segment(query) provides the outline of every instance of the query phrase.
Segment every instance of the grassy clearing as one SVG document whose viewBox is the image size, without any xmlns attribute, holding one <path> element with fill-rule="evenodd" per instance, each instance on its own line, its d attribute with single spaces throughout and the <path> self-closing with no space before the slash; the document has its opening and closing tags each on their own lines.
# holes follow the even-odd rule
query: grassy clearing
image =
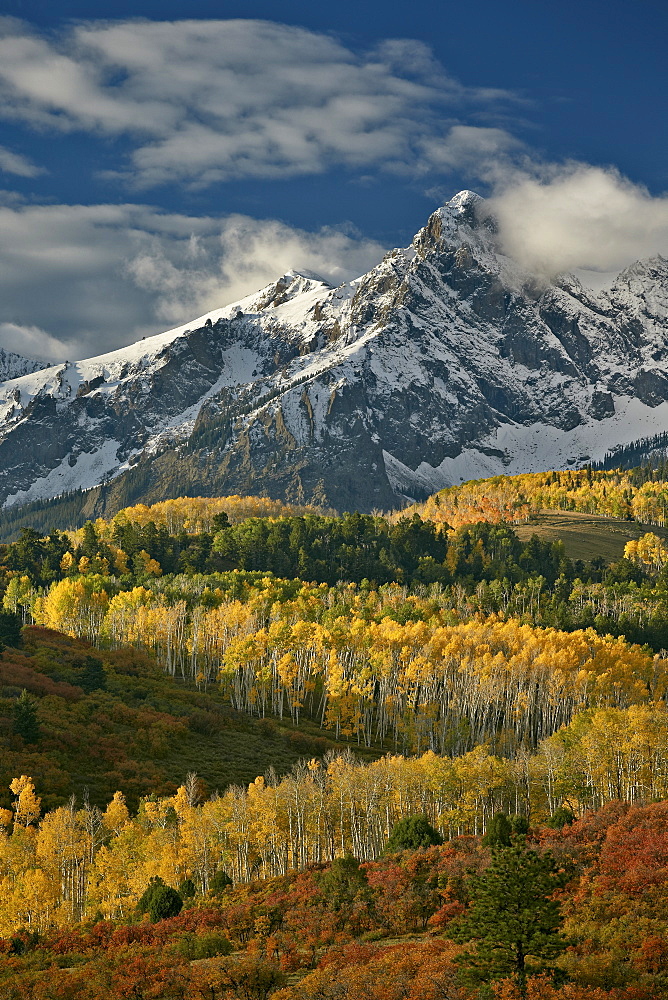
<svg viewBox="0 0 668 1000">
<path fill-rule="evenodd" d="M 623 556 L 624 546 L 629 540 L 636 539 L 651 531 L 663 538 L 668 538 L 668 530 L 639 524 L 635 522 L 617 520 L 600 516 L 566 511 L 543 510 L 531 517 L 529 523 L 513 526 L 519 538 L 526 542 L 534 533 L 542 539 L 552 541 L 562 540 L 565 546 L 567 556 L 573 559 L 589 560 L 599 556 L 604 558 L 606 562 L 615 562 Z"/>
<path fill-rule="evenodd" d="M 64 804 L 73 794 L 103 808 L 116 790 L 123 790 L 133 810 L 141 797 L 154 792 L 159 795 L 172 794 L 191 772 L 198 773 L 207 795 L 231 785 L 246 785 L 273 767 L 279 777 L 287 774 L 298 761 L 321 758 L 331 751 L 342 752 L 349 747 L 364 760 L 382 755 L 382 749 L 368 750 L 333 739 L 333 734 L 307 718 L 294 727 L 288 718 L 284 721 L 253 718 L 231 709 L 215 684 L 206 693 L 177 679 L 166 676 L 148 655 L 130 648 L 114 651 L 93 648 L 87 643 L 46 629 L 30 628 L 24 631 L 25 648 L 0 651 L 0 806 L 9 807 L 9 782 L 19 774 L 31 774 L 46 809 Z M 13 728 L 13 705 L 24 687 L 35 703 L 40 732 L 37 741 L 29 744 Z M 104 668 L 104 686 L 87 692 L 80 686 L 84 672 L 81 659 L 89 654 L 100 660 Z"/>
<path fill-rule="evenodd" d="M 328 737 L 327 731 L 303 725 L 293 728 L 289 722 L 284 726 L 277 725 L 273 720 L 249 720 L 244 728 L 229 729 L 206 735 L 189 733 L 179 739 L 162 758 L 160 762 L 165 771 L 181 783 L 189 772 L 197 772 L 208 795 L 217 790 L 221 792 L 229 785 L 246 785 L 273 767 L 279 775 L 285 775 L 300 760 L 320 758 L 329 751 L 345 752 L 349 747 L 360 758 L 368 759 L 380 756 L 382 751 L 369 751 L 354 744 L 338 743 Z"/>
</svg>

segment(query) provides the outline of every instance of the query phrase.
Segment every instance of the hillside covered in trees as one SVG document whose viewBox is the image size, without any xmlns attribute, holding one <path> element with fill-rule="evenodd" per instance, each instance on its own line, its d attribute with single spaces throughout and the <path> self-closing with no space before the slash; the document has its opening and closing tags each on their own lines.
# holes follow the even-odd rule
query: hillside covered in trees
<svg viewBox="0 0 668 1000">
<path fill-rule="evenodd" d="M 391 517 L 290 509 L 262 498 L 184 499 L 124 509 L 112 519 L 46 535 L 25 527 L 16 541 L 0 546 L 0 787 L 0 980 L 14 998 L 121 997 L 263 998 L 365 996 L 372 1000 L 534 998 L 645 1000 L 668 995 L 663 939 L 668 929 L 668 855 L 663 833 L 668 787 L 668 545 L 661 535 L 666 484 L 653 469 L 621 473 L 583 471 L 494 479 L 440 492 L 423 506 Z M 551 890 L 535 897 L 551 928 L 524 972 L 504 963 L 482 901 L 498 871 L 515 864 Z M 562 507 L 643 523 L 618 560 L 569 558 L 560 541 L 518 537 L 513 527 L 537 510 Z M 391 834 L 420 818 L 430 836 L 395 856 L 386 847 Z"/>
<path fill-rule="evenodd" d="M 647 464 L 634 469 L 595 470 L 589 467 L 583 469 L 493 477 L 489 479 L 475 480 L 439 491 L 422 504 L 416 504 L 403 512 L 403 516 L 416 512 L 427 519 L 455 527 L 477 521 L 524 523 L 530 519 L 531 514 L 543 509 L 572 511 L 634 521 L 664 528 L 668 522 L 668 468 L 663 460 L 657 464 Z"/>
<path fill-rule="evenodd" d="M 386 850 L 372 858 L 347 854 L 267 877 L 260 855 L 245 855 L 255 865 L 249 881 L 239 879 L 233 861 L 244 854 L 223 846 L 227 829 L 261 824 L 262 814 L 247 817 L 240 802 L 232 819 L 225 799 L 198 803 L 198 786 L 191 781 L 168 799 L 148 798 L 133 816 L 118 793 L 103 812 L 69 806 L 47 813 L 36 830 L 38 802 L 28 778 L 14 780 L 13 834 L 3 840 L 1 862 L 5 870 L 21 855 L 27 866 L 12 880 L 5 876 L 0 931 L 0 985 L 7 1000 L 119 1000 L 127 999 L 230 1000 L 234 998 L 332 1000 L 345 997 L 390 1000 L 657 1000 L 668 995 L 665 941 L 668 932 L 666 802 L 635 806 L 617 800 L 576 820 L 565 808 L 546 825 L 527 826 L 526 820 L 497 812 L 485 836 L 453 836 L 443 843 L 424 815 L 396 824 Z M 295 779 L 300 791 L 274 791 L 275 816 L 293 803 L 295 817 L 308 786 L 312 801 L 323 793 L 316 768 Z M 337 812 L 335 795 L 319 809 L 324 833 L 328 817 Z M 308 805 L 304 836 L 313 834 L 315 809 Z M 396 814 L 401 787 L 387 784 Z M 522 916 L 509 921 L 506 906 L 519 904 Z M 330 781 L 341 782 L 339 762 L 332 762 Z M 268 794 L 256 782 L 248 796 Z"/>
</svg>

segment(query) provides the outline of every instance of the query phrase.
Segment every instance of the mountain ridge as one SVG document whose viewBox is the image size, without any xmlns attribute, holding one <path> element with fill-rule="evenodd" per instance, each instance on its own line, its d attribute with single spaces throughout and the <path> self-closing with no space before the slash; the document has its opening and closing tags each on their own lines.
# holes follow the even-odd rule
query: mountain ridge
<svg viewBox="0 0 668 1000">
<path fill-rule="evenodd" d="M 100 514 L 139 500 L 150 502 L 180 494 L 264 493 L 293 501 L 327 503 L 341 509 L 391 509 L 464 479 L 599 461 L 609 449 L 660 433 L 668 423 L 668 261 L 659 256 L 630 265 L 605 292 L 594 293 L 569 274 L 551 281 L 526 271 L 502 252 L 495 224 L 480 196 L 465 190 L 435 211 L 408 248 L 391 250 L 369 273 L 335 288 L 309 271 L 292 271 L 241 301 L 204 314 L 190 323 L 97 358 L 58 365 L 0 383 L 0 504 L 9 507 L 79 489 L 97 488 Z"/>
<path fill-rule="evenodd" d="M 0 348 L 0 382 L 3 382 L 36 372 L 47 367 L 48 363 L 38 359 L 21 355 L 15 352 Z"/>
</svg>

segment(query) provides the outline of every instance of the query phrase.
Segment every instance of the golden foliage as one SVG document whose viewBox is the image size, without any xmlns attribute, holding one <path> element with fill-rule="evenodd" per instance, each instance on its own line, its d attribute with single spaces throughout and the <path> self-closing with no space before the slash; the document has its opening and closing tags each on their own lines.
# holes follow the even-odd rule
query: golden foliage
<svg viewBox="0 0 668 1000">
<path fill-rule="evenodd" d="M 309 513 L 322 513 L 321 509 L 313 506 L 288 504 L 265 497 L 247 497 L 233 495 L 226 497 L 211 498 L 197 497 L 184 497 L 167 500 L 149 506 L 141 504 L 125 508 L 115 515 L 109 525 L 112 529 L 116 524 L 129 523 L 142 527 L 152 521 L 158 528 L 164 526 L 170 534 L 209 532 L 213 530 L 213 519 L 217 514 L 226 513 L 231 523 L 235 523 L 251 517 L 270 517 L 300 516 Z M 105 521 L 96 521 L 96 528 L 103 531 L 102 538 L 107 534 L 108 526 Z"/>
<path fill-rule="evenodd" d="M 24 775 L 11 783 L 17 801 L 13 833 L 0 835 L 0 936 L 22 926 L 61 926 L 99 911 L 112 919 L 128 917 L 152 876 L 159 876 L 174 887 L 190 877 L 200 892 L 207 893 L 213 874 L 221 868 L 239 882 L 280 875 L 350 853 L 362 859 L 378 858 L 397 820 L 425 813 L 446 839 L 459 834 L 481 834 L 495 812 L 522 812 L 535 825 L 565 803 L 576 812 L 620 799 L 639 803 L 668 798 L 668 709 L 661 703 L 621 709 L 603 708 L 577 716 L 571 725 L 543 741 L 534 754 L 520 750 L 512 757 L 496 756 L 484 745 L 450 759 L 428 751 L 415 758 L 392 754 L 364 765 L 349 754 L 302 763 L 283 779 L 258 778 L 247 787 L 233 787 L 201 803 L 194 774 L 172 797 L 144 799 L 135 818 L 128 811 L 121 793 L 117 792 L 103 813 L 71 804 L 48 812 L 37 827 L 39 804 L 31 778 Z"/>
<path fill-rule="evenodd" d="M 582 469 L 509 476 L 498 476 L 482 480 L 473 480 L 456 487 L 447 488 L 433 495 L 424 504 L 416 504 L 401 512 L 401 517 L 416 512 L 426 519 L 449 524 L 453 528 L 478 521 L 522 523 L 540 509 L 557 509 L 624 519 L 665 527 L 668 523 L 668 483 L 649 481 L 636 486 L 629 474 L 618 470 L 598 472 Z"/>
</svg>

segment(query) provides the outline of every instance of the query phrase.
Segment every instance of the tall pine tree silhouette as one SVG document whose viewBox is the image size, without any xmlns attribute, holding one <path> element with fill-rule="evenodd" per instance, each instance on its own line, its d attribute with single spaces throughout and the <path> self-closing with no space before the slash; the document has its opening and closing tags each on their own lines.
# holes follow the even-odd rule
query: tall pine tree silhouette
<svg viewBox="0 0 668 1000">
<path fill-rule="evenodd" d="M 36 743 L 39 738 L 39 725 L 34 701 L 28 694 L 27 690 L 23 689 L 21 695 L 15 702 L 13 708 L 13 729 L 14 733 L 22 737 L 26 743 Z"/>
<path fill-rule="evenodd" d="M 569 877 L 567 872 L 560 870 L 549 853 L 540 855 L 516 839 L 510 846 L 493 849 L 491 865 L 485 872 L 469 880 L 471 903 L 469 911 L 451 925 L 449 934 L 456 942 L 473 942 L 473 947 L 458 958 L 467 979 L 483 983 L 510 975 L 515 979 L 522 999 L 527 996 L 527 976 L 536 973 L 553 971 L 553 962 L 565 949 L 566 941 L 560 932 L 561 918 L 559 905 L 552 897 L 556 890 L 564 886 Z"/>
</svg>

